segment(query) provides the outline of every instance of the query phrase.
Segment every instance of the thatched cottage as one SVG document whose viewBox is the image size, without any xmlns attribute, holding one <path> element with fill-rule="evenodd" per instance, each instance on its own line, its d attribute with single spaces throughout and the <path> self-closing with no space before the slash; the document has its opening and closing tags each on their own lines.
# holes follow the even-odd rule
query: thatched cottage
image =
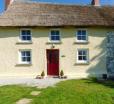
<svg viewBox="0 0 114 104">
<path fill-rule="evenodd" d="M 114 13 L 114 6 L 101 6 L 98 0 L 93 0 L 91 5 L 72 5 L 56 4 L 33 2 L 25 0 L 5 0 L 5 10 L 0 16 L 0 60 L 1 58 L 0 65 L 0 76 L 5 76 L 28 77 L 35 77 L 41 74 L 42 71 L 44 71 L 46 76 L 58 76 L 61 70 L 63 70 L 65 75 L 69 77 L 73 77 L 80 78 L 90 76 L 94 76 L 101 77 L 105 74 L 112 76 L 114 72 Z"/>
</svg>

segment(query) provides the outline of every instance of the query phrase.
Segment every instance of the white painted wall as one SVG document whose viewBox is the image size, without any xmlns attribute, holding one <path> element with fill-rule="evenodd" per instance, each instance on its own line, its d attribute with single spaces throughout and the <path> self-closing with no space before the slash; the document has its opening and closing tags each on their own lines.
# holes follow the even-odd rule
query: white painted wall
<svg viewBox="0 0 114 104">
<path fill-rule="evenodd" d="M 34 77 L 34 78 L 44 70 L 45 70 L 45 73 L 47 73 L 47 66 L 46 53 L 46 49 L 50 49 L 51 48 L 51 44 L 47 44 L 48 40 L 48 35 L 50 31 L 51 28 L 42 28 L 38 27 L 36 28 L 32 28 L 32 44 L 18 44 L 18 41 L 20 32 L 20 28 L 0 28 L 0 72 L 0 76 L 13 76 L 22 77 Z M 106 33 L 112 29 L 100 28 L 87 28 L 88 33 L 89 37 L 88 36 L 89 43 L 87 44 L 76 44 L 75 41 L 75 36 L 76 30 L 79 28 L 66 27 L 68 28 L 60 28 L 62 38 L 62 42 L 63 43 L 54 45 L 55 47 L 55 49 L 59 49 L 60 51 L 60 70 L 64 70 L 65 75 L 69 76 L 70 77 L 75 77 L 79 78 L 86 77 L 89 75 L 101 76 L 101 74 L 106 73 L 107 73 L 106 68 Z M 31 49 L 32 51 L 32 65 L 28 66 L 18 65 L 18 51 L 21 49 Z M 85 65 L 81 64 L 80 65 L 76 63 L 76 50 L 79 48 L 85 48 L 89 49 L 89 57 L 90 61 L 89 64 Z M 61 57 L 64 56 L 66 57 Z"/>
</svg>

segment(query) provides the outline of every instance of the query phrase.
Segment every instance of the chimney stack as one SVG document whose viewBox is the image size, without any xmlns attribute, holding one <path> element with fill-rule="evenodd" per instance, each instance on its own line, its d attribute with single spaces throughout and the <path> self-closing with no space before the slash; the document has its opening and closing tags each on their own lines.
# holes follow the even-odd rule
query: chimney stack
<svg viewBox="0 0 114 104">
<path fill-rule="evenodd" d="M 100 6 L 100 0 L 92 0 L 91 5 L 96 6 Z"/>
<path fill-rule="evenodd" d="M 5 0 L 5 10 L 7 10 L 8 6 L 15 0 Z"/>
</svg>

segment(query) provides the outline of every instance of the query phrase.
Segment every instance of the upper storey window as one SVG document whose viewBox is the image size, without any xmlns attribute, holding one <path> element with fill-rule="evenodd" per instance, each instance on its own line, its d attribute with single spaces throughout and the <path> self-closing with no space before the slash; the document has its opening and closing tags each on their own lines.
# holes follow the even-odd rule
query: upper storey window
<svg viewBox="0 0 114 104">
<path fill-rule="evenodd" d="M 82 42 L 80 43 L 87 42 L 88 41 L 87 32 L 87 30 L 82 29 L 78 29 L 80 30 L 77 30 L 76 37 L 76 42 Z"/>
<path fill-rule="evenodd" d="M 29 29 L 22 29 L 20 32 L 20 39 L 21 41 L 30 42 L 32 40 L 31 35 L 31 30 Z"/>
<path fill-rule="evenodd" d="M 50 41 L 53 42 L 60 42 L 60 31 L 58 30 L 51 30 L 50 33 Z"/>
</svg>

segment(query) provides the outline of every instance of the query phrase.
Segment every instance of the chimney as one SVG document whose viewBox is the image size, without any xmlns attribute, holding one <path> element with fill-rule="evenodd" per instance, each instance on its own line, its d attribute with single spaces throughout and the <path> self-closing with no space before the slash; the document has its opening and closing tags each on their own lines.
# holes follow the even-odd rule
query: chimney
<svg viewBox="0 0 114 104">
<path fill-rule="evenodd" d="M 100 0 L 92 0 L 91 5 L 96 6 L 100 6 Z"/>
<path fill-rule="evenodd" d="M 8 6 L 15 0 L 5 0 L 5 10 L 7 10 Z"/>
</svg>

